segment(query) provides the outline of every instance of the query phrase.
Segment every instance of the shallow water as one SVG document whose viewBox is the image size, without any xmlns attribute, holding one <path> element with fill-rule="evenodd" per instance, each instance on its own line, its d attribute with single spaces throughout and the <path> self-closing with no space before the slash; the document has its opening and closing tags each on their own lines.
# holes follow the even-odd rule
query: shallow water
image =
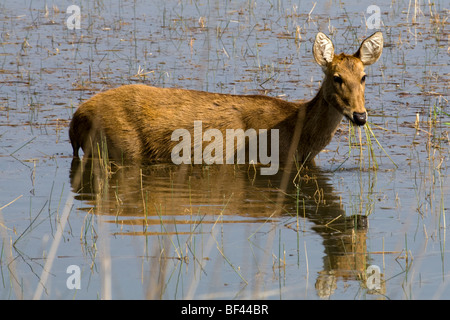
<svg viewBox="0 0 450 320">
<path fill-rule="evenodd" d="M 0 4 L 0 226 L 2 241 L 0 299 L 96 299 L 100 298 L 207 299 L 225 298 L 310 299 L 450 299 L 447 233 L 450 199 L 449 159 L 450 153 L 448 7 L 444 1 L 419 1 L 418 8 L 408 1 L 378 1 L 386 47 L 379 62 L 367 68 L 366 102 L 371 127 L 381 147 L 371 138 L 375 158 L 371 157 L 364 130 L 360 148 L 357 128 L 353 135 L 344 121 L 332 142 L 317 158 L 317 167 L 289 175 L 289 186 L 285 193 L 279 189 L 284 167 L 274 176 L 260 176 L 258 168 L 242 166 L 192 166 L 158 165 L 142 168 L 106 168 L 98 163 L 79 171 L 68 140 L 68 124 L 78 104 L 99 91 L 129 83 L 143 83 L 164 87 L 177 87 L 226 93 L 265 94 L 289 100 L 311 99 L 319 87 L 322 73 L 312 57 L 311 44 L 318 30 L 330 34 L 338 52 L 354 53 L 362 39 L 379 29 L 367 29 L 367 5 L 351 1 L 313 3 L 302 1 L 152 1 L 96 1 L 81 5 L 81 29 L 69 30 L 66 26 L 68 1 L 20 1 Z M 70 289 L 68 266 L 79 266 L 81 289 Z M 370 269 L 380 270 L 378 290 L 372 289 Z"/>
</svg>

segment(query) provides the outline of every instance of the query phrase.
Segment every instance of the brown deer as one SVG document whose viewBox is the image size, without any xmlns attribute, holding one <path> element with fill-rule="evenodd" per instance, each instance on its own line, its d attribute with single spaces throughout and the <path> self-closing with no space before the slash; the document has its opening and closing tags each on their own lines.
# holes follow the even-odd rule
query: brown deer
<svg viewBox="0 0 450 320">
<path fill-rule="evenodd" d="M 335 56 L 333 43 L 324 33 L 317 33 L 313 47 L 313 55 L 325 74 L 323 83 L 317 94 L 311 101 L 302 103 L 288 102 L 272 97 L 257 95 L 233 95 L 169 88 L 157 88 L 139 84 L 123 86 L 97 94 L 82 104 L 74 114 L 70 126 L 69 134 L 74 156 L 78 158 L 80 146 L 86 155 L 95 156 L 106 141 L 107 151 L 110 159 L 138 161 L 170 161 L 172 150 L 179 144 L 171 138 L 175 129 L 183 128 L 194 135 L 194 121 L 201 121 L 203 130 L 214 129 L 224 133 L 229 129 L 265 129 L 269 130 L 278 129 L 278 146 L 281 159 L 285 160 L 296 151 L 297 159 L 301 162 L 313 159 L 331 140 L 344 115 L 355 124 L 360 126 L 365 124 L 367 120 L 364 95 L 366 75 L 363 68 L 377 61 L 382 53 L 383 37 L 381 32 L 377 32 L 364 40 L 355 54 L 349 55 L 342 53 Z M 209 144 L 196 137 L 190 144 L 193 151 L 198 143 L 203 150 Z M 238 145 L 233 150 L 237 152 Z"/>
</svg>

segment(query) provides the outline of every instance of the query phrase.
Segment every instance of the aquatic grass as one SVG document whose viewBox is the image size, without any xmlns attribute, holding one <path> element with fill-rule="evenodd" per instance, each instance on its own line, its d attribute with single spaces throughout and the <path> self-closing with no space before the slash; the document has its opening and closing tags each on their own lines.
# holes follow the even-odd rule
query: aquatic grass
<svg viewBox="0 0 450 320">
<path fill-rule="evenodd" d="M 367 130 L 370 134 L 375 140 L 377 144 L 383 152 L 389 159 L 394 165 L 397 169 L 398 167 L 398 166 L 389 155 L 385 150 L 378 140 L 373 131 L 369 123 L 366 123 L 365 127 L 366 133 L 366 138 L 369 142 L 370 140 L 370 135 L 368 139 L 367 136 L 368 136 L 367 132 Z M 372 143 L 370 143 L 370 149 L 373 159 L 376 160 L 373 150 Z"/>
<path fill-rule="evenodd" d="M 44 265 L 41 276 L 39 277 L 39 281 L 38 286 L 35 291 L 33 297 L 34 300 L 39 300 L 41 297 L 47 285 L 47 281 L 54 261 L 55 259 L 57 250 L 63 236 L 64 229 L 66 224 L 68 220 L 69 215 L 72 209 L 74 198 L 74 194 L 69 192 L 63 211 L 62 215 L 55 234 L 55 237 L 53 241 Z"/>
<path fill-rule="evenodd" d="M 18 270 L 17 265 L 18 263 L 12 253 L 13 249 L 12 240 L 8 233 L 8 229 L 5 224 L 5 222 L 2 211 L 0 208 L 0 235 L 2 239 L 2 247 L 0 261 L 0 266 L 1 270 L 3 287 L 5 288 L 5 279 L 8 275 L 4 274 L 3 265 L 6 264 L 9 275 L 9 277 L 6 281 L 8 281 L 12 289 L 12 293 L 14 293 L 14 297 L 10 294 L 10 298 L 23 299 L 24 295 L 24 287 L 23 283 L 19 278 Z M 9 204 L 2 206 L 2 209 L 15 201 L 13 199 Z"/>
<path fill-rule="evenodd" d="M 372 129 L 372 124 L 368 122 L 364 125 L 365 141 L 363 141 L 363 136 L 361 131 L 361 127 L 357 127 L 350 123 L 349 122 L 348 156 L 347 160 L 351 157 L 352 151 L 355 147 L 359 149 L 359 155 L 358 159 L 360 167 L 360 169 L 364 170 L 369 169 L 377 170 L 379 166 L 376 153 L 375 152 L 374 143 L 371 139 L 375 140 L 375 143 L 388 158 L 397 169 L 398 166 L 386 151 L 385 149 L 379 141 Z M 364 147 L 368 148 L 367 149 L 367 154 L 368 164 L 366 169 L 364 158 Z M 357 135 L 355 128 L 359 129 Z M 343 163 L 339 167 L 335 170 L 339 169 Z"/>
<path fill-rule="evenodd" d="M 216 248 L 220 254 L 223 258 L 234 271 L 241 279 L 247 285 L 248 285 L 248 281 L 244 278 L 240 272 L 233 264 L 225 254 L 224 251 L 224 242 L 222 238 L 222 242 L 221 240 L 222 245 L 220 245 L 218 240 L 217 239 L 214 235 L 214 230 L 219 220 L 223 222 L 223 215 L 224 211 L 228 205 L 228 204 L 232 197 L 232 194 L 228 199 L 226 203 L 220 212 L 213 225 L 211 229 L 211 235 L 213 238 L 216 244 Z M 223 232 L 223 223 L 221 224 L 222 230 L 222 234 Z"/>
<path fill-rule="evenodd" d="M 443 108 L 442 108 L 436 104 L 434 104 L 433 113 L 433 118 L 436 119 L 439 117 L 445 116 L 448 117 L 449 121 L 447 123 L 447 120 L 444 120 L 444 122 L 442 122 L 443 125 L 450 126 L 450 114 L 444 111 Z M 448 104 L 448 101 L 447 102 Z"/>
</svg>

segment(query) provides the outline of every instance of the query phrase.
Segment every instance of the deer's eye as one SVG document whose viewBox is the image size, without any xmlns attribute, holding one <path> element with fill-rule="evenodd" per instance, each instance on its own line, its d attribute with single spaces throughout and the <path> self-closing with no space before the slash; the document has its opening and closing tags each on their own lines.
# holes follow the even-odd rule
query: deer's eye
<svg viewBox="0 0 450 320">
<path fill-rule="evenodd" d="M 366 75 L 364 75 L 361 79 L 361 83 L 363 84 L 366 80 Z"/>
<path fill-rule="evenodd" d="M 333 81 L 334 79 L 334 82 L 338 84 L 342 84 L 343 82 L 342 78 L 338 76 L 334 76 Z"/>
</svg>

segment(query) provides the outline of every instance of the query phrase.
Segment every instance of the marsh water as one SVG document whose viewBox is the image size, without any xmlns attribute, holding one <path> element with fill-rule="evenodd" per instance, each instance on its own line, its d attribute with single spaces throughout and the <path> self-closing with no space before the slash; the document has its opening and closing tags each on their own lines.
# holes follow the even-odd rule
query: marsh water
<svg viewBox="0 0 450 320">
<path fill-rule="evenodd" d="M 377 1 L 379 21 L 362 1 L 152 1 L 18 1 L 0 1 L 0 231 L 2 247 L 0 253 L 0 299 L 249 299 L 450 299 L 450 276 L 448 236 L 450 198 L 449 33 L 449 8 L 447 1 Z M 67 127 L 77 106 L 96 93 L 125 84 L 140 83 L 162 87 L 175 87 L 233 94 L 263 94 L 293 101 L 311 99 L 319 88 L 323 73 L 312 57 L 311 46 L 319 30 L 331 36 L 338 52 L 354 53 L 363 39 L 377 30 L 383 31 L 385 44 L 380 61 L 367 68 L 366 99 L 370 127 L 355 129 L 344 120 L 330 145 L 316 158 L 316 166 L 281 168 L 275 176 L 260 176 L 258 166 L 232 165 L 192 165 L 155 164 L 143 167 L 120 167 L 100 161 L 73 162 Z M 75 3 L 80 10 L 79 28 L 74 28 L 73 11 L 66 9 Z M 281 188 L 282 181 L 288 181 L 287 188 Z"/>
</svg>

